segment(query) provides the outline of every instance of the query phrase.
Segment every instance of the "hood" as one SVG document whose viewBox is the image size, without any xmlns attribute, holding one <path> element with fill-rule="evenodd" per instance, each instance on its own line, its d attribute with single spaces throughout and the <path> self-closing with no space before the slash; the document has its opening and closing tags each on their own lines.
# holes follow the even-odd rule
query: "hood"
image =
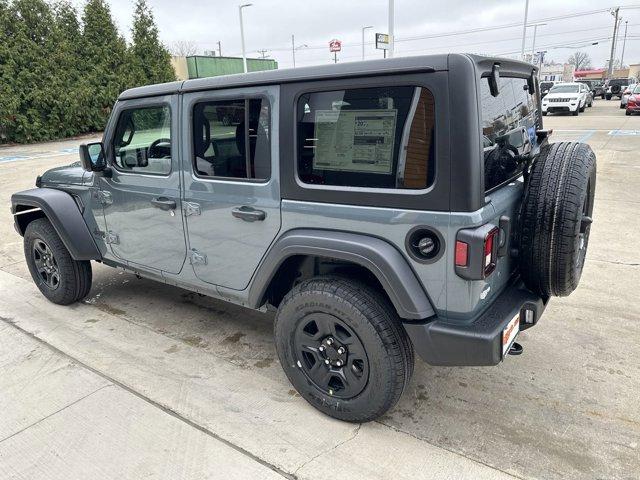
<svg viewBox="0 0 640 480">
<path fill-rule="evenodd" d="M 578 93 L 566 93 L 554 92 L 550 92 L 546 94 L 545 99 L 558 98 L 566 98 L 575 99 L 579 98 L 580 94 Z"/>
<path fill-rule="evenodd" d="M 50 169 L 43 173 L 41 177 L 41 182 L 43 186 L 50 185 L 59 185 L 63 184 L 68 185 L 82 185 L 86 174 L 88 174 L 81 166 L 79 161 L 66 166 L 58 167 Z"/>
</svg>

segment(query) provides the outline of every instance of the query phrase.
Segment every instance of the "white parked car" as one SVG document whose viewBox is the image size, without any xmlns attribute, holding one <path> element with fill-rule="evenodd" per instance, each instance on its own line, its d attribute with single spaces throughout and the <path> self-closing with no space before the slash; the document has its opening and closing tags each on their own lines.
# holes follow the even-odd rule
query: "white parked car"
<svg viewBox="0 0 640 480">
<path fill-rule="evenodd" d="M 631 95 L 635 88 L 638 84 L 634 83 L 625 88 L 623 91 L 621 99 L 620 108 L 622 109 L 626 108 L 627 103 L 630 95 Z"/>
<path fill-rule="evenodd" d="M 563 112 L 570 112 L 575 116 L 584 111 L 585 107 L 592 105 L 593 98 L 589 89 L 585 84 L 573 82 L 571 83 L 559 83 L 554 85 L 549 91 L 542 101 L 542 112 L 544 116 L 548 113 Z"/>
</svg>

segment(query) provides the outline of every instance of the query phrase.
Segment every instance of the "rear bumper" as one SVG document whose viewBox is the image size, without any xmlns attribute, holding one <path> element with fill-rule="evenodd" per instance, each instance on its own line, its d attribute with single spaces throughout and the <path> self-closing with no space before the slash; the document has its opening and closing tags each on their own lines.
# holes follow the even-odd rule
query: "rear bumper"
<svg viewBox="0 0 640 480">
<path fill-rule="evenodd" d="M 418 355 L 428 364 L 442 366 L 486 366 L 495 365 L 503 360 L 502 347 L 502 332 L 512 318 L 520 312 L 520 331 L 536 324 L 548 303 L 525 287 L 520 280 L 503 291 L 486 312 L 473 322 L 465 324 L 455 323 L 437 319 L 421 323 L 405 322 L 404 326 Z M 524 310 L 531 310 L 534 314 L 529 323 L 525 323 Z"/>
</svg>

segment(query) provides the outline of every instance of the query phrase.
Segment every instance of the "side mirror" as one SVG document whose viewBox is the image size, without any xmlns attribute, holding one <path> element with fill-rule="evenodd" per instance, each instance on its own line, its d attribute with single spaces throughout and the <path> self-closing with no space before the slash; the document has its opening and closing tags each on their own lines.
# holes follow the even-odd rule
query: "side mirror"
<svg viewBox="0 0 640 480">
<path fill-rule="evenodd" d="M 99 141 L 94 143 L 86 144 L 81 144 L 79 148 L 80 159 L 82 166 L 86 171 L 93 172 L 102 172 L 107 168 L 106 157 L 103 144 Z"/>
<path fill-rule="evenodd" d="M 493 97 L 497 97 L 499 94 L 499 80 L 500 76 L 499 74 L 500 70 L 500 66 L 496 62 L 493 66 L 490 77 L 488 79 L 489 84 L 490 92 Z"/>
</svg>

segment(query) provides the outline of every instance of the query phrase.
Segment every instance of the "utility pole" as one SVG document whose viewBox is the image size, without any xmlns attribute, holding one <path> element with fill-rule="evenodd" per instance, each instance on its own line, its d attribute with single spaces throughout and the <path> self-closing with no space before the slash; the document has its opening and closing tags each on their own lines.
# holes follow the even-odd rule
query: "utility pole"
<svg viewBox="0 0 640 480">
<path fill-rule="evenodd" d="M 373 28 L 373 26 L 364 26 L 366 27 L 362 27 L 362 60 L 365 60 L 365 30 Z"/>
<path fill-rule="evenodd" d="M 388 0 L 388 26 L 389 42 L 388 57 L 391 58 L 394 56 L 394 47 L 395 43 L 394 36 L 394 0 Z"/>
<path fill-rule="evenodd" d="M 531 64 L 532 62 L 535 66 L 535 59 L 534 61 L 535 55 L 535 46 L 537 31 L 537 27 L 540 26 L 544 26 L 548 24 L 544 23 L 537 23 L 532 25 L 534 28 L 531 57 Z"/>
<path fill-rule="evenodd" d="M 295 38 L 293 34 L 292 33 L 291 37 L 292 53 L 293 63 L 293 67 L 294 69 L 296 65 L 295 54 Z"/>
<path fill-rule="evenodd" d="M 239 11 L 240 28 L 241 36 L 241 43 L 243 63 L 243 70 L 246 74 L 248 70 L 247 67 L 247 62 L 245 48 L 244 32 L 243 21 L 242 10 L 243 8 L 253 6 L 250 2 L 249 4 L 243 4 L 238 7 Z"/>
<path fill-rule="evenodd" d="M 625 50 L 626 45 L 627 31 L 628 25 L 628 21 L 625 21 L 625 30 L 623 44 L 621 56 L 621 68 L 624 68 L 624 61 L 623 63 Z"/>
<path fill-rule="evenodd" d="M 218 48 L 218 53 L 220 57 L 222 57 L 221 46 L 221 41 L 219 41 L 217 42 Z"/>
<path fill-rule="evenodd" d="M 525 0 L 525 10 L 524 17 L 523 30 L 521 48 L 521 60 L 524 60 L 525 45 L 526 37 L 526 33 L 528 17 L 528 12 L 529 0 Z"/>
<path fill-rule="evenodd" d="M 619 7 L 616 7 L 613 13 L 611 14 L 615 17 L 613 34 L 612 38 L 610 58 L 609 61 L 607 76 L 609 79 L 612 75 L 613 71 L 616 39 L 618 26 Z"/>
</svg>

